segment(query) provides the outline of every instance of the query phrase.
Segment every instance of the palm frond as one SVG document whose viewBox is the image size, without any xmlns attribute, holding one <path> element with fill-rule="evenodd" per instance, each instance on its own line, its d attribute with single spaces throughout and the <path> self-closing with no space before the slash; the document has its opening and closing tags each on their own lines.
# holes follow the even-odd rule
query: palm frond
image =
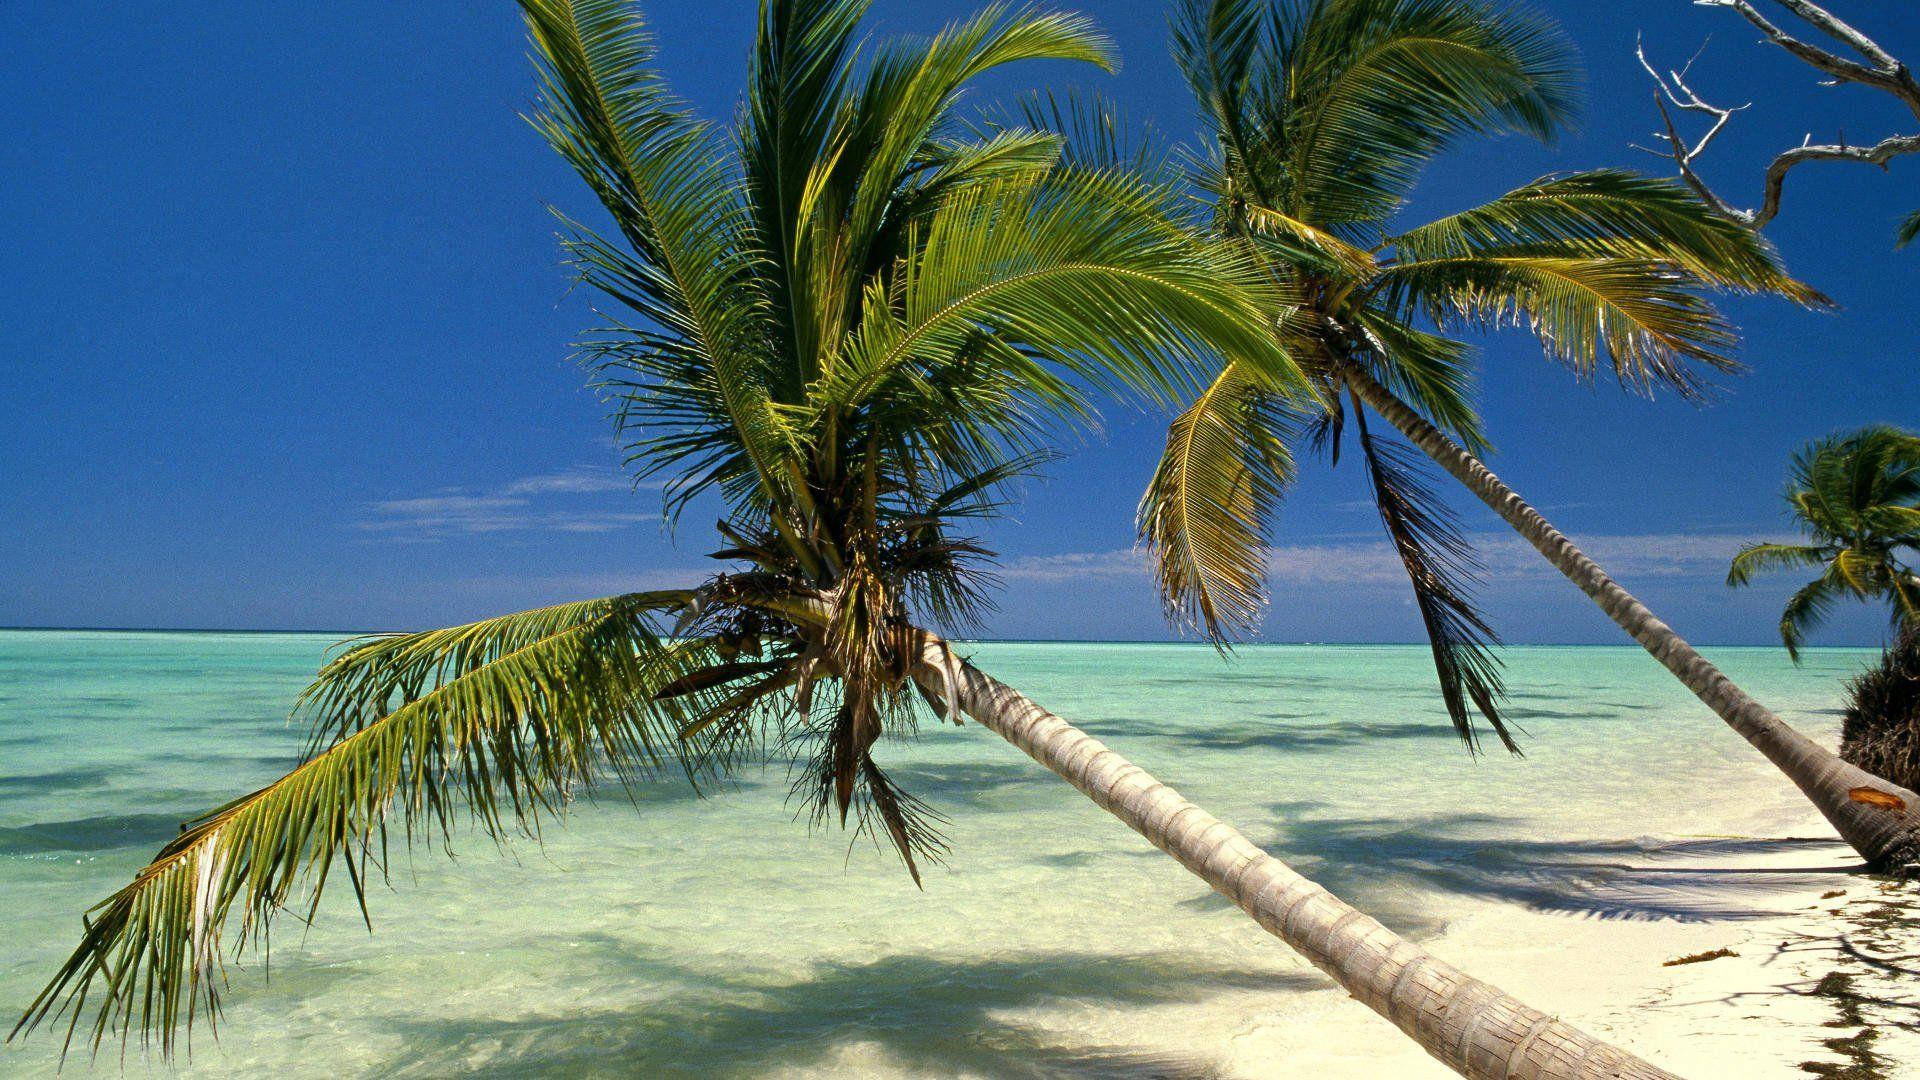
<svg viewBox="0 0 1920 1080">
<path fill-rule="evenodd" d="M 1289 210 L 1322 222 L 1378 222 L 1398 206 L 1427 160 L 1461 135 L 1519 131 L 1545 140 L 1565 126 L 1576 105 L 1577 66 L 1570 47 L 1551 22 L 1516 9 L 1455 0 L 1346 0 L 1315 5 L 1298 23 L 1294 39 L 1279 43 L 1290 79 L 1287 122 Z"/>
<path fill-rule="evenodd" d="M 1226 213 L 1236 233 L 1260 238 L 1262 247 L 1278 255 L 1283 262 L 1301 267 L 1309 271 L 1344 275 L 1363 279 L 1370 276 L 1376 267 L 1373 254 L 1348 242 L 1329 230 L 1257 203 L 1230 201 Z"/>
<path fill-rule="evenodd" d="M 1231 363 L 1169 427 L 1166 446 L 1138 510 L 1139 532 L 1155 559 L 1156 577 L 1168 614 L 1220 643 L 1256 631 L 1264 609 L 1269 527 L 1294 469 L 1284 436 L 1291 424 L 1284 402 L 1247 369 Z"/>
<path fill-rule="evenodd" d="M 1071 86 L 1063 90 L 1051 88 L 1017 96 L 1009 110 L 1026 128 L 1051 133 L 1060 140 L 1063 166 L 1089 172 L 1123 170 L 1161 186 L 1176 187 L 1184 180 L 1174 167 L 1171 150 L 1152 123 L 1134 118 L 1120 103 L 1105 95 Z"/>
<path fill-rule="evenodd" d="M 1712 209 L 1681 183 L 1667 178 L 1650 178 L 1622 170 L 1596 170 L 1542 178 L 1482 205 L 1441 218 L 1390 238 L 1400 258 L 1413 260 L 1506 255 L 1553 255 L 1572 258 L 1610 258 L 1671 263 L 1705 285 L 1741 292 L 1778 294 L 1809 304 L 1828 302 L 1819 293 L 1785 273 L 1773 248 L 1758 234 Z"/>
<path fill-rule="evenodd" d="M 768 0 L 760 5 L 760 18 L 752 54 L 745 110 L 737 137 L 755 235 L 770 268 L 767 285 L 784 354 L 804 364 L 818 358 L 827 335 L 814 308 L 810 269 L 816 256 L 806 204 L 818 195 L 813 183 L 823 158 L 830 157 L 854 74 L 850 64 L 857 49 L 856 32 L 872 0 Z M 814 372 L 802 369 L 801 377 L 811 379 Z"/>
<path fill-rule="evenodd" d="M 619 227 L 626 251 L 568 219 L 570 258 L 583 279 L 629 307 L 649 323 L 650 329 L 611 328 L 582 347 L 588 362 L 609 376 L 602 385 L 616 392 L 622 430 L 694 428 L 710 430 L 718 417 L 769 497 L 776 498 L 800 443 L 773 403 L 783 373 L 768 364 L 773 326 L 768 299 L 756 285 L 758 251 L 749 238 L 749 219 L 741 181 L 728 172 L 707 128 L 689 116 L 653 69 L 655 49 L 637 6 L 628 0 L 528 0 L 522 6 L 539 64 L 543 95 L 531 122 L 587 182 Z M 635 459 L 658 460 L 662 435 L 653 431 L 632 451 Z M 682 501 L 730 475 L 720 473 L 683 485 Z"/>
<path fill-rule="evenodd" d="M 961 87 L 996 67 L 1028 60 L 1059 60 L 1083 62 L 1110 69 L 1113 63 L 1112 43 L 1084 16 L 1027 9 L 1010 13 L 1007 6 L 995 3 L 927 40 L 904 40 L 884 47 L 869 68 L 852 113 L 859 121 L 844 137 L 847 143 L 833 157 L 834 168 L 856 178 L 846 185 L 852 203 L 846 231 L 853 236 L 876 235 L 904 174 L 950 112 Z"/>
<path fill-rule="evenodd" d="M 1800 661 L 1799 650 L 1804 644 L 1806 635 L 1823 623 L 1838 600 L 1847 595 L 1849 591 L 1837 573 L 1831 569 L 1796 591 L 1789 599 L 1783 609 L 1779 624 L 1779 632 L 1790 659 L 1795 663 Z"/>
<path fill-rule="evenodd" d="M 1510 753 L 1521 753 L 1499 709 L 1505 692 L 1495 649 L 1500 641 L 1468 593 L 1469 581 L 1478 573 L 1478 560 L 1447 509 L 1422 476 L 1422 460 L 1403 445 L 1370 434 L 1362 407 L 1356 401 L 1353 411 L 1359 426 L 1359 439 L 1380 518 L 1407 572 L 1426 631 L 1445 707 L 1458 734 L 1471 751 L 1479 749 L 1479 737 L 1473 714 L 1476 710 Z"/>
<path fill-rule="evenodd" d="M 1271 138 L 1261 138 L 1272 118 L 1284 111 L 1284 103 L 1270 91 L 1275 81 L 1270 31 L 1272 15 L 1270 0 L 1184 0 L 1173 18 L 1173 56 L 1197 99 L 1221 153 L 1220 173 L 1245 179 L 1251 202 L 1272 206 L 1279 192 L 1264 182 L 1278 167 Z"/>
<path fill-rule="evenodd" d="M 941 368 L 971 355 L 965 345 L 982 336 L 1018 350 L 1026 359 L 1019 375 L 1033 384 L 1040 400 L 1055 400 L 1069 388 L 1046 368 L 1056 367 L 1104 391 L 1153 402 L 1177 401 L 1198 391 L 1210 352 L 1257 367 L 1272 386 L 1305 393 L 1305 381 L 1269 331 L 1275 298 L 1247 252 L 1203 241 L 1166 216 L 1165 195 L 1123 172 L 1064 172 L 1042 184 L 982 186 L 957 195 L 933 214 L 893 297 L 873 296 L 831 380 L 812 390 L 815 406 L 847 409 L 870 400 L 899 379 L 941 382 Z"/>
<path fill-rule="evenodd" d="M 1689 277 L 1661 263 L 1615 258 L 1573 258 L 1525 255 L 1426 259 L 1397 264 L 1381 272 L 1375 286 L 1391 311 L 1422 310 L 1443 327 L 1460 323 L 1488 328 L 1525 324 L 1533 329 L 1547 352 L 1586 379 L 1605 363 L 1622 383 L 1646 395 L 1663 385 L 1696 400 L 1707 390 L 1695 366 L 1726 373 L 1741 370 L 1730 352 L 1737 340 L 1731 326 L 1691 287 Z"/>
<path fill-rule="evenodd" d="M 652 613 L 678 602 L 680 594 L 631 594 L 540 610 L 441 631 L 378 638 L 357 645 L 327 666 L 302 701 L 315 714 L 319 748 L 286 777 L 187 824 L 129 884 L 91 910 L 80 945 L 29 1007 L 15 1032 L 67 1016 L 69 1045 L 89 1013 L 92 1043 L 129 1034 L 137 1022 L 144 1041 L 157 1035 L 164 1050 L 202 1013 L 215 1020 L 224 973 L 220 947 L 232 916 L 238 918 L 236 953 L 264 936 L 270 920 L 306 881 L 308 917 L 312 917 L 336 860 L 344 864 L 361 902 L 370 869 L 386 870 L 388 825 L 397 819 L 409 841 L 422 831 L 450 837 L 460 808 L 491 836 L 533 829 L 608 765 L 627 771 L 649 769 L 672 752 L 676 713 L 652 696 L 683 669 L 686 652 L 663 641 L 651 624 Z"/>
<path fill-rule="evenodd" d="M 1355 359 L 1367 362 L 1374 378 L 1441 430 L 1452 436 L 1473 454 L 1486 455 L 1491 449 L 1476 408 L 1473 368 L 1474 349 L 1462 342 L 1421 329 L 1369 306 L 1355 311 L 1352 317 L 1365 348 Z"/>
<path fill-rule="evenodd" d="M 1916 210 L 1903 218 L 1897 225 L 1895 235 L 1896 247 L 1904 247 L 1920 237 L 1920 210 Z"/>
<path fill-rule="evenodd" d="M 1729 586 L 1737 587 L 1749 585 L 1755 575 L 1777 570 L 1820 566 L 1828 559 L 1828 552 L 1824 549 L 1812 546 L 1771 543 L 1750 543 L 1742 546 L 1731 562 L 1726 580 Z"/>
</svg>

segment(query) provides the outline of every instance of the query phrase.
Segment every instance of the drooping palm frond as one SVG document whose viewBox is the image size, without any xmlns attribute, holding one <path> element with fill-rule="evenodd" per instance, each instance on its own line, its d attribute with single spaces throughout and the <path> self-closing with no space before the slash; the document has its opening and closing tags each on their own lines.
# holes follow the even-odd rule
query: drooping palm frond
<svg viewBox="0 0 1920 1080">
<path fill-rule="evenodd" d="M 1358 401 L 1353 408 L 1359 428 L 1359 441 L 1381 520 L 1409 577 L 1431 650 L 1445 706 L 1457 733 L 1470 750 L 1478 750 L 1479 737 L 1473 714 L 1476 710 L 1510 753 L 1521 753 L 1499 709 L 1505 692 L 1497 655 L 1498 637 L 1471 599 L 1469 587 L 1479 568 L 1477 557 L 1455 523 L 1451 513 L 1422 475 L 1422 460 L 1409 448 L 1371 433 Z"/>
<path fill-rule="evenodd" d="M 1750 543 L 1742 546 L 1732 560 L 1726 579 L 1728 586 L 1743 586 L 1749 584 L 1755 575 L 1776 570 L 1818 567 L 1828 560 L 1829 552 L 1817 546 L 1770 543 Z"/>
<path fill-rule="evenodd" d="M 1251 369 L 1232 363 L 1170 425 L 1165 450 L 1139 507 L 1139 530 L 1156 562 L 1156 579 L 1169 614 L 1217 642 L 1255 630 L 1264 607 L 1269 528 L 1284 489 L 1294 474 L 1287 443 L 1287 401 L 1262 383 Z"/>
<path fill-rule="evenodd" d="M 1383 270 L 1375 285 L 1390 310 L 1420 310 L 1442 326 L 1464 324 L 1487 329 L 1524 324 L 1535 332 L 1547 353 L 1587 379 L 1604 365 L 1624 384 L 1646 395 L 1663 385 L 1689 398 L 1700 398 L 1708 388 L 1695 367 L 1728 373 L 1742 369 L 1730 351 L 1738 339 L 1725 319 L 1693 288 L 1685 275 L 1665 264 L 1631 259 L 1515 255 L 1447 257 L 1408 261 Z"/>
<path fill-rule="evenodd" d="M 1795 592 L 1784 606 L 1778 627 L 1781 639 L 1791 661 L 1798 663 L 1806 635 L 1819 627 L 1830 614 L 1834 604 L 1851 593 L 1835 568 L 1829 567 L 1827 571 Z"/>
<path fill-rule="evenodd" d="M 1826 303 L 1822 295 L 1784 273 L 1772 248 L 1755 232 L 1718 213 L 1677 181 L 1608 169 L 1545 177 L 1481 205 L 1430 222 L 1389 238 L 1397 257 L 1404 261 L 1478 256 L 1555 255 L 1573 258 L 1613 258 L 1671 263 L 1705 286 L 1741 292 L 1780 295 L 1805 303 Z"/>
<path fill-rule="evenodd" d="M 1373 377 L 1429 421 L 1477 455 L 1492 450 L 1482 427 L 1476 402 L 1472 362 L 1476 351 L 1464 342 L 1421 329 L 1376 308 L 1368 307 L 1351 312 L 1357 334 L 1351 359 L 1366 364 Z"/>
<path fill-rule="evenodd" d="M 534 828 L 609 765 L 629 772 L 651 768 L 673 753 L 678 711 L 652 697 L 692 660 L 686 651 L 664 641 L 651 622 L 656 612 L 679 603 L 682 594 L 631 594 L 541 610 L 442 631 L 379 638 L 358 645 L 328 665 L 302 700 L 316 715 L 318 749 L 286 777 L 191 822 L 125 887 L 92 910 L 80 945 L 19 1021 L 16 1032 L 68 1016 L 68 1044 L 86 1021 L 94 1043 L 139 1027 L 143 1040 L 157 1035 L 164 1050 L 202 1013 L 217 1018 L 224 936 L 235 919 L 236 952 L 265 936 L 270 919 L 306 884 L 308 917 L 316 908 L 335 862 L 344 865 L 362 905 L 369 871 L 386 869 L 388 826 L 397 820 L 409 841 L 420 831 L 450 837 L 460 807 L 490 836 Z"/>
</svg>

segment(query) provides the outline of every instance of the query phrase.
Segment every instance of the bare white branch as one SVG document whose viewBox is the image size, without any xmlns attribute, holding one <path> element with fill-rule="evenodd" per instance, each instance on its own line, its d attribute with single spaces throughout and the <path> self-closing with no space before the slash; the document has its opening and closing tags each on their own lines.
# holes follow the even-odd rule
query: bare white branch
<svg viewBox="0 0 1920 1080">
<path fill-rule="evenodd" d="M 1655 102 L 1664 124 L 1665 155 L 1673 160 L 1681 180 L 1718 211 L 1755 229 L 1766 226 L 1779 212 L 1786 173 L 1808 161 L 1849 161 L 1885 167 L 1893 157 L 1920 152 L 1920 135 L 1890 135 L 1866 147 L 1850 145 L 1843 132 L 1835 144 L 1814 144 L 1810 132 L 1800 145 L 1777 155 L 1765 171 L 1760 206 L 1750 209 L 1740 208 L 1714 193 L 1697 171 L 1696 163 L 1736 114 L 1752 105 L 1718 106 L 1702 98 L 1687 82 L 1692 66 L 1706 47 L 1704 43 L 1682 67 L 1662 73 L 1648 58 L 1643 41 L 1636 41 L 1636 57 L 1656 86 Z M 1824 86 L 1853 83 L 1889 92 L 1920 119 L 1920 86 L 1910 69 L 1866 34 L 1810 0 L 1774 0 L 1781 7 L 1827 37 L 1847 47 L 1862 59 L 1856 60 L 1807 43 L 1776 26 L 1748 0 L 1692 0 L 1697 6 L 1732 9 L 1776 46 L 1832 78 L 1820 82 Z M 1705 131 L 1690 143 L 1681 133 L 1674 117 L 1675 110 L 1709 117 Z"/>
</svg>

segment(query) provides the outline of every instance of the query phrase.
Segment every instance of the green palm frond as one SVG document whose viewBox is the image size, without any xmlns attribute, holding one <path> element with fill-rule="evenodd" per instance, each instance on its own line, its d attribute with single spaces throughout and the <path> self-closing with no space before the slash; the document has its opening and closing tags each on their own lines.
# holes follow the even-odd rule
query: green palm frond
<svg viewBox="0 0 1920 1080">
<path fill-rule="evenodd" d="M 1835 571 L 1831 569 L 1795 592 L 1789 599 L 1783 609 L 1778 629 L 1790 660 L 1798 664 L 1806 635 L 1820 626 L 1830 614 L 1835 604 L 1850 592 Z"/>
<path fill-rule="evenodd" d="M 1268 249 L 1282 260 L 1311 270 L 1365 279 L 1375 270 L 1375 259 L 1373 254 L 1344 240 L 1333 232 L 1251 201 L 1243 204 L 1229 202 L 1228 216 L 1238 219 L 1236 233 L 1259 238 Z"/>
<path fill-rule="evenodd" d="M 1521 753 L 1500 711 L 1505 690 L 1496 653 L 1500 640 L 1470 596 L 1470 585 L 1479 572 L 1478 560 L 1445 505 L 1424 479 L 1421 461 L 1408 447 L 1370 434 L 1363 409 L 1355 402 L 1354 415 L 1359 427 L 1359 440 L 1375 502 L 1384 526 L 1407 573 L 1430 645 L 1444 705 L 1459 737 L 1471 751 L 1478 751 L 1479 737 L 1473 714 L 1477 711 L 1510 753 Z"/>
<path fill-rule="evenodd" d="M 806 203 L 817 196 L 813 182 L 823 159 L 832 156 L 837 125 L 843 122 L 850 85 L 856 75 L 850 64 L 858 47 L 857 30 L 871 0 L 782 0 L 763 3 L 751 61 L 745 115 L 738 131 L 739 156 L 756 237 L 771 270 L 767 282 L 785 353 L 808 362 L 818 358 L 826 333 L 819 323 L 810 275 L 812 261 L 817 257 Z M 802 370 L 801 378 L 813 378 L 813 372 Z"/>
<path fill-rule="evenodd" d="M 1896 228 L 1895 238 L 1897 247 L 1904 247 L 1920 237 L 1920 210 L 1916 210 L 1901 219 Z"/>
<path fill-rule="evenodd" d="M 1920 550 L 1920 436 L 1886 425 L 1873 426 L 1816 440 L 1801 448 L 1792 458 L 1786 500 L 1793 517 L 1814 542 L 1806 545 L 1749 544 L 1736 555 L 1727 579 L 1730 586 L 1750 585 L 1755 574 L 1771 570 L 1822 567 L 1822 574 L 1789 599 L 1780 623 L 1783 640 L 1794 659 L 1806 633 L 1818 625 L 1838 599 L 1887 600 L 1895 625 L 1920 619 L 1920 581 L 1897 554 L 1903 549 Z"/>
<path fill-rule="evenodd" d="M 1492 449 L 1483 431 L 1475 400 L 1473 367 L 1474 350 L 1463 342 L 1413 327 L 1406 321 L 1372 308 L 1362 308 L 1352 314 L 1362 342 L 1356 358 L 1367 362 L 1374 377 L 1433 424 L 1453 437 L 1472 453 L 1485 454 Z"/>
<path fill-rule="evenodd" d="M 1294 471 L 1284 435 L 1289 425 L 1284 400 L 1247 368 L 1233 363 L 1170 425 L 1166 446 L 1138 510 L 1139 531 L 1156 561 L 1156 577 L 1169 614 L 1218 642 L 1253 632 L 1264 609 L 1268 530 L 1282 494 Z"/>
<path fill-rule="evenodd" d="M 1553 137 L 1568 121 L 1576 105 L 1577 67 L 1570 48 L 1553 23 L 1518 10 L 1455 0 L 1326 0 L 1311 5 L 1276 49 L 1290 76 L 1286 130 L 1290 210 L 1326 222 L 1378 221 L 1397 207 L 1429 159 L 1459 136 L 1517 131 L 1544 139 Z"/>
<path fill-rule="evenodd" d="M 1908 566 L 1894 565 L 1890 590 L 1894 602 L 1891 617 L 1895 625 L 1920 627 L 1920 573 Z"/>
<path fill-rule="evenodd" d="M 1660 384 L 1694 399 L 1706 390 L 1695 366 L 1731 373 L 1741 368 L 1730 352 L 1736 340 L 1732 327 L 1690 285 L 1685 276 L 1662 264 L 1628 259 L 1520 255 L 1510 256 L 1437 258 L 1400 263 L 1383 271 L 1375 285 L 1391 310 L 1420 309 L 1444 327 L 1460 322 L 1488 329 L 1524 324 L 1534 331 L 1549 355 L 1569 365 L 1580 377 L 1591 377 L 1604 363 L 1625 385 L 1647 394 Z"/>
<path fill-rule="evenodd" d="M 653 69 L 655 49 L 637 7 L 623 0 L 531 0 L 522 7 L 539 62 L 543 96 L 531 122 L 583 177 L 617 224 L 628 250 L 623 250 L 570 220 L 569 255 L 584 280 L 619 300 L 656 329 L 625 333 L 618 326 L 585 345 L 586 355 L 615 388 L 637 380 L 648 392 L 621 396 L 621 430 L 649 431 L 630 452 L 633 460 L 660 459 L 690 427 L 695 436 L 722 421 L 768 497 L 780 499 L 801 441 L 774 405 L 782 373 L 767 362 L 773 327 L 768 299 L 759 287 L 742 185 L 723 166 L 708 129 L 685 113 Z M 681 501 L 739 472 L 684 483 Z"/>
<path fill-rule="evenodd" d="M 1757 233 L 1713 210 L 1676 180 L 1639 176 L 1622 170 L 1599 170 L 1543 178 L 1484 204 L 1436 220 L 1390 238 L 1397 255 L 1404 260 L 1507 255 L 1555 255 L 1573 258 L 1610 258 L 1671 263 L 1705 285 L 1742 292 L 1783 295 L 1805 303 L 1824 303 L 1826 298 L 1784 273 L 1773 250 Z"/>
<path fill-rule="evenodd" d="M 1007 6 L 996 4 L 924 41 L 902 41 L 882 50 L 870 67 L 853 113 L 861 122 L 845 132 L 832 160 L 834 171 L 849 176 L 852 182 L 826 182 L 827 190 L 847 187 L 852 202 L 846 231 L 853 236 L 877 235 L 897 188 L 897 180 L 948 117 L 960 87 L 997 67 L 1028 60 L 1061 60 L 1085 62 L 1110 70 L 1114 60 L 1111 42 L 1084 16 L 1026 9 L 1010 15 Z M 865 268 L 865 259 L 855 259 L 855 271 Z"/>
<path fill-rule="evenodd" d="M 1049 133 L 1060 141 L 1062 166 L 1083 172 L 1124 171 L 1160 188 L 1178 189 L 1186 178 L 1175 161 L 1175 153 L 1152 123 L 1132 117 L 1124 107 L 1108 95 L 1071 86 L 1063 89 L 1048 88 L 1020 95 L 1006 108 L 989 113 L 976 123 L 991 130 L 1009 126 Z"/>
<path fill-rule="evenodd" d="M 1749 584 L 1756 574 L 1777 570 L 1820 566 L 1828 560 L 1830 553 L 1825 549 L 1808 545 L 1797 545 L 1773 543 L 1752 543 L 1742 546 L 1731 562 L 1726 581 L 1728 585 L 1737 587 Z"/>
<path fill-rule="evenodd" d="M 68 1041 L 88 1021 L 94 1043 L 139 1026 L 143 1039 L 157 1034 L 164 1049 L 201 1013 L 217 1017 L 224 933 L 236 918 L 236 952 L 265 937 L 268 923 L 306 882 L 308 918 L 315 912 L 335 861 L 344 865 L 361 902 L 370 869 L 386 870 L 388 826 L 398 821 L 409 841 L 422 832 L 451 836 L 458 806 L 495 838 L 535 826 L 609 765 L 631 772 L 657 765 L 674 744 L 678 712 L 651 696 L 680 673 L 690 657 L 663 640 L 650 622 L 655 612 L 680 602 L 680 594 L 630 594 L 535 611 L 443 631 L 377 638 L 354 647 L 324 669 L 302 701 L 315 715 L 319 747 L 298 768 L 274 783 L 191 822 L 125 887 L 91 911 L 81 944 L 25 1013 L 15 1032 L 68 1015 Z"/>
<path fill-rule="evenodd" d="M 1264 181 L 1284 166 L 1270 126 L 1285 110 L 1278 62 L 1272 54 L 1275 11 L 1267 0 L 1184 0 L 1173 18 L 1173 54 L 1213 131 L 1221 158 L 1212 171 L 1245 181 L 1249 202 L 1272 206 L 1280 191 Z"/>
<path fill-rule="evenodd" d="M 952 198 L 929 219 L 918 256 L 904 267 L 894 295 L 875 293 L 864 306 L 864 318 L 829 379 L 810 393 L 816 408 L 855 409 L 901 380 L 942 384 L 946 366 L 969 357 L 964 345 L 983 336 L 1011 346 L 1029 358 L 1018 373 L 1032 380 L 1039 398 L 1053 398 L 1069 389 L 1044 367 L 1051 364 L 1103 390 L 1155 402 L 1177 400 L 1195 390 L 1202 358 L 1191 346 L 1197 338 L 1257 369 L 1275 386 L 1305 393 L 1305 381 L 1270 332 L 1270 310 L 1277 300 L 1244 250 L 1201 241 L 1164 214 L 1164 195 L 1124 172 L 1063 172 L 1038 185 L 984 185 Z"/>
</svg>

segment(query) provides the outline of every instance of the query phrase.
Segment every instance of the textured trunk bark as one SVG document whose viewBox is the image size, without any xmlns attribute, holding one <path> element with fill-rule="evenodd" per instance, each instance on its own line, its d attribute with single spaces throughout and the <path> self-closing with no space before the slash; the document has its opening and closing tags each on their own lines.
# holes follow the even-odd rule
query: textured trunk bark
<svg viewBox="0 0 1920 1080">
<path fill-rule="evenodd" d="M 1841 836 L 1876 869 L 1904 873 L 1920 856 L 1920 795 L 1859 769 L 1793 729 L 1743 691 L 1599 567 L 1478 460 L 1358 368 L 1348 364 L 1340 372 L 1364 400 L 1507 522 L 1714 712 L 1786 774 L 1820 810 Z"/>
<path fill-rule="evenodd" d="M 1049 768 L 1227 897 L 1369 1007 L 1392 1022 L 1450 1069 L 1477 1080 L 1576 1080 L 1673 1077 L 1669 1073 L 1531 1007 L 1437 959 L 1302 876 L 1096 740 L 952 654 L 940 639 L 925 635 L 913 678 L 929 696 L 965 713 Z"/>
</svg>

